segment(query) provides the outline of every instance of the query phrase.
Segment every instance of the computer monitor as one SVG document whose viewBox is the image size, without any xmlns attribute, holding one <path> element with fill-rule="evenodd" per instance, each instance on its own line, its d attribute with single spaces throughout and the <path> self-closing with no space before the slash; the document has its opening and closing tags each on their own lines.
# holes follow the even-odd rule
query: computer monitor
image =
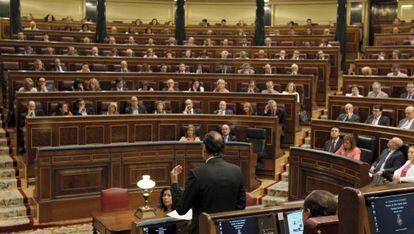
<svg viewBox="0 0 414 234">
<path fill-rule="evenodd" d="M 285 212 L 286 221 L 287 225 L 287 229 L 289 234 L 302 234 L 304 229 L 303 221 L 302 216 L 302 210 L 294 210 L 296 211 L 289 212 Z"/>
<path fill-rule="evenodd" d="M 255 233 L 266 234 L 275 233 L 275 224 L 274 219 L 271 214 L 264 214 L 266 215 L 244 216 L 234 218 L 224 219 L 220 219 L 216 221 L 217 231 L 218 234 L 246 234 Z"/>
<path fill-rule="evenodd" d="M 414 216 L 414 193 L 407 193 L 403 194 L 399 194 L 386 196 L 382 196 L 376 197 L 377 196 L 367 197 L 365 201 L 370 224 L 372 232 L 377 234 L 400 233 L 413 233 L 414 227 L 414 222 L 411 220 Z"/>
<path fill-rule="evenodd" d="M 174 219 L 167 217 L 169 218 L 163 218 L 150 220 L 146 222 L 142 222 L 137 225 L 142 228 L 142 232 L 145 234 L 176 234 L 187 233 L 188 231 L 188 222 L 184 220 L 180 220 Z"/>
</svg>

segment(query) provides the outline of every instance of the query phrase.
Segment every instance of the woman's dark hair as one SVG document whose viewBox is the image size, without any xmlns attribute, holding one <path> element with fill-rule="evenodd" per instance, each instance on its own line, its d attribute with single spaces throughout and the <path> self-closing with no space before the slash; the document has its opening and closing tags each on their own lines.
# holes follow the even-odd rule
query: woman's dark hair
<svg viewBox="0 0 414 234">
<path fill-rule="evenodd" d="M 163 200 L 164 193 L 169 190 L 170 191 L 172 190 L 168 187 L 167 187 L 165 188 L 164 188 L 161 190 L 159 202 L 160 206 L 158 207 L 161 208 L 164 212 L 168 211 L 168 210 L 167 206 L 164 205 Z M 171 207 L 172 210 L 175 210 L 173 209 L 175 208 Z"/>
<path fill-rule="evenodd" d="M 83 23 L 85 24 L 82 24 L 81 29 L 83 30 L 85 26 L 88 31 L 89 29 L 89 24 Z"/>
<path fill-rule="evenodd" d="M 73 90 L 78 91 L 76 90 L 80 90 L 80 85 L 82 84 L 83 86 L 83 80 L 79 79 L 75 79 L 74 82 L 73 86 Z"/>
<path fill-rule="evenodd" d="M 196 91 L 201 91 L 201 84 L 197 79 L 193 79 L 191 85 L 192 85 L 191 88 L 192 91 L 193 87 L 193 86 L 195 82 L 199 82 L 199 86 L 198 86 Z"/>
<path fill-rule="evenodd" d="M 52 17 L 52 21 L 55 21 L 55 17 L 53 15 L 49 14 L 47 14 L 44 18 L 45 21 L 48 21 L 48 17 L 51 16 Z"/>
<path fill-rule="evenodd" d="M 204 144 L 207 152 L 210 155 L 216 157 L 222 157 L 224 152 L 224 148 L 225 144 L 223 138 L 221 134 L 215 131 L 210 131 L 205 137 L 203 141 Z"/>
<path fill-rule="evenodd" d="M 66 104 L 67 106 L 67 103 L 65 103 L 59 102 L 56 107 L 54 115 L 59 115 L 57 116 L 61 115 L 65 115 L 68 113 L 63 113 L 61 110 L 62 107 L 64 107 L 62 106 Z"/>
</svg>

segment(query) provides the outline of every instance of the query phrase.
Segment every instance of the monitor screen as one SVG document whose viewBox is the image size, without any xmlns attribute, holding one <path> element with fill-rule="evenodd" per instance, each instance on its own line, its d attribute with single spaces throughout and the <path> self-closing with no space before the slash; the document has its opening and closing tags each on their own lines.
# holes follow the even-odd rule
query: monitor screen
<svg viewBox="0 0 414 234">
<path fill-rule="evenodd" d="M 179 222 L 171 222 L 161 223 L 153 225 L 144 226 L 143 229 L 143 233 L 146 234 L 179 234 L 184 233 L 187 227 L 186 226 L 186 222 L 181 221 Z"/>
<path fill-rule="evenodd" d="M 288 212 L 286 214 L 286 220 L 289 233 L 290 234 L 302 234 L 304 228 L 302 216 L 302 210 L 294 210 L 296 211 Z"/>
<path fill-rule="evenodd" d="M 241 217 L 232 219 L 222 220 L 218 221 L 218 228 L 219 234 L 242 234 L 257 233 L 259 229 L 258 221 L 257 217 L 252 216 L 254 217 Z"/>
<path fill-rule="evenodd" d="M 383 234 L 394 233 L 413 233 L 414 227 L 414 223 L 412 218 L 414 217 L 414 193 L 407 193 L 405 194 L 394 195 L 379 197 L 370 197 L 366 199 L 366 203 L 368 210 L 368 215 L 370 216 L 371 230 L 375 233 Z"/>
</svg>

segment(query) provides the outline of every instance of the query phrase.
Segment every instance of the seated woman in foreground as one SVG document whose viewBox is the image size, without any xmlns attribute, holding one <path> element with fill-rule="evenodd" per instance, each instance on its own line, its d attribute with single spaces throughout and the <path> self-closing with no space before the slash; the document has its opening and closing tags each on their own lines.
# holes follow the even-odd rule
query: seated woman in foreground
<svg viewBox="0 0 414 234">
<path fill-rule="evenodd" d="M 408 161 L 400 168 L 395 171 L 393 175 L 393 181 L 395 182 L 402 183 L 406 182 L 410 183 L 414 183 L 414 146 L 410 146 L 408 152 Z"/>
<path fill-rule="evenodd" d="M 199 137 L 197 137 L 195 131 L 196 133 L 196 130 L 194 126 L 193 125 L 189 125 L 187 128 L 185 136 L 181 137 L 179 141 L 200 141 Z"/>
<path fill-rule="evenodd" d="M 336 155 L 337 154 L 347 157 L 357 160 L 360 160 L 361 151 L 356 145 L 356 141 L 353 135 L 352 134 L 348 134 L 344 137 L 342 146 L 336 151 Z"/>
</svg>

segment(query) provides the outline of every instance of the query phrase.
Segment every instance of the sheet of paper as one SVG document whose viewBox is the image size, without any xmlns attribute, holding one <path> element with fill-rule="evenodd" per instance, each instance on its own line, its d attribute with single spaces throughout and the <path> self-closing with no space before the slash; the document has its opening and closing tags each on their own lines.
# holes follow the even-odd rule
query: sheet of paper
<svg viewBox="0 0 414 234">
<path fill-rule="evenodd" d="M 167 212 L 167 216 L 179 219 L 186 220 L 192 220 L 192 209 L 191 209 L 184 215 L 180 215 L 175 211 L 177 210 L 172 211 L 168 213 Z"/>
</svg>

